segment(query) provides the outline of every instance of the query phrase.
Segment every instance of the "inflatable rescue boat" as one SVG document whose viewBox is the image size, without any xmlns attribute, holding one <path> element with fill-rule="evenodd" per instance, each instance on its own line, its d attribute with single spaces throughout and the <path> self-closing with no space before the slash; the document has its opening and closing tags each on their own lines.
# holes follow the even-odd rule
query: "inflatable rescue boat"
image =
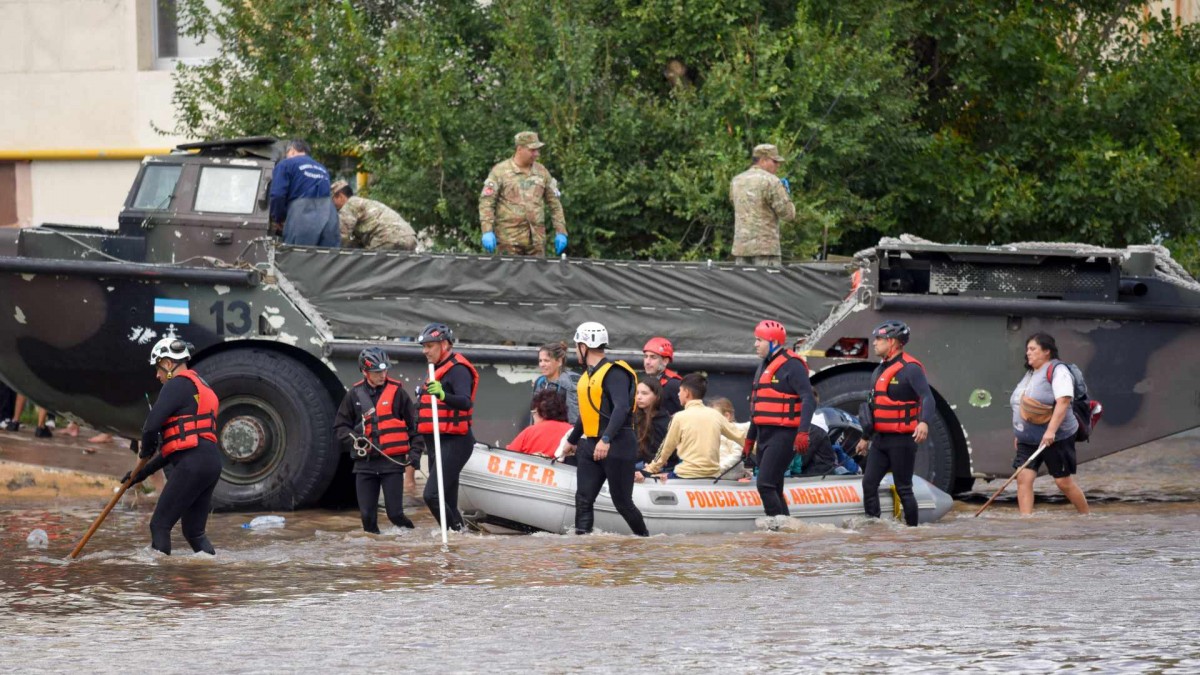
<svg viewBox="0 0 1200 675">
<path fill-rule="evenodd" d="M 576 468 L 547 458 L 477 444 L 460 477 L 459 504 L 466 518 L 513 528 L 563 533 L 573 530 L 575 512 Z M 723 533 L 760 530 L 766 522 L 760 496 L 753 481 L 671 479 L 661 483 L 650 479 L 634 486 L 633 498 L 652 534 Z M 847 519 L 863 515 L 862 476 L 856 475 L 791 478 L 785 482 L 785 495 L 792 518 L 806 522 L 842 525 Z M 953 507 L 952 497 L 919 477 L 914 477 L 914 491 L 919 507 L 919 521 L 923 524 L 937 521 Z M 595 504 L 595 528 L 608 532 L 631 533 L 613 505 L 605 484 Z M 897 508 L 889 474 L 879 489 L 881 505 L 885 517 Z"/>
</svg>

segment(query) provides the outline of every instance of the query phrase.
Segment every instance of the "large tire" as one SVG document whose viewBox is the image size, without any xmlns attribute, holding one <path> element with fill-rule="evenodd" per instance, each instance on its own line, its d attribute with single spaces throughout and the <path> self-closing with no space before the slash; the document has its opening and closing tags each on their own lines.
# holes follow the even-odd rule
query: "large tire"
<svg viewBox="0 0 1200 675">
<path fill-rule="evenodd" d="M 929 417 L 929 437 L 918 448 L 914 472 L 939 488 L 949 493 L 954 488 L 954 462 L 955 452 L 953 438 L 948 424 L 938 410 Z M 839 408 L 857 416 L 860 404 L 867 401 L 872 384 L 872 373 L 865 371 L 852 371 L 832 375 L 815 385 L 820 397 L 820 405 Z"/>
<path fill-rule="evenodd" d="M 250 347 L 219 353 L 198 363 L 196 369 L 214 390 L 220 401 L 218 420 L 218 444 L 222 452 L 223 467 L 221 479 L 214 494 L 214 508 L 222 510 L 287 510 L 312 505 L 325 492 L 336 471 L 338 455 L 332 431 L 334 408 L 326 389 L 316 375 L 295 360 L 278 352 Z"/>
</svg>

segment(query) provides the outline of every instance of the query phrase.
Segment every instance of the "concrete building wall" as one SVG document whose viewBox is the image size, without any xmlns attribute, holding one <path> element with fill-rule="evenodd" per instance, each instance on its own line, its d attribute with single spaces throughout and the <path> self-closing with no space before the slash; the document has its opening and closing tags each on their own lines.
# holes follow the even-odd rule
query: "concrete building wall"
<svg viewBox="0 0 1200 675">
<path fill-rule="evenodd" d="M 186 139 L 159 133 L 156 129 L 173 129 L 175 122 L 171 101 L 171 61 L 157 58 L 155 47 L 155 0 L 0 0 L 0 117 L 0 152 L 14 158 L 23 152 L 126 149 L 160 151 Z M 36 159 L 27 165 L 27 193 L 10 201 L 28 200 L 27 212 L 20 220 L 22 224 L 52 222 L 116 226 L 117 216 L 139 164 L 138 160 L 50 161 Z"/>
</svg>

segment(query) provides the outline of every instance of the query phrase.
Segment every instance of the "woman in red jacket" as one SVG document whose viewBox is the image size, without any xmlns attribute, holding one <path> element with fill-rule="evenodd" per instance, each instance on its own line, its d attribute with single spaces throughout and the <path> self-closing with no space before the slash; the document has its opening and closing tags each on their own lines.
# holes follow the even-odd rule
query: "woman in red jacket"
<svg viewBox="0 0 1200 675">
<path fill-rule="evenodd" d="M 534 395 L 531 405 L 534 424 L 524 429 L 509 445 L 507 449 L 528 454 L 553 457 L 561 441 L 571 430 L 572 426 L 567 420 L 568 414 L 566 404 L 555 389 L 541 389 Z"/>
</svg>

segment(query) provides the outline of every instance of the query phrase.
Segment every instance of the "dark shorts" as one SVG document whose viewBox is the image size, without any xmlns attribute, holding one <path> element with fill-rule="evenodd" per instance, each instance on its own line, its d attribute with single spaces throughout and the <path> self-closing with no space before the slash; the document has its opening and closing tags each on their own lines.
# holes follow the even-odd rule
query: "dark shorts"
<svg viewBox="0 0 1200 675">
<path fill-rule="evenodd" d="M 1076 473 L 1076 455 L 1074 438 L 1067 438 L 1053 443 L 1034 459 L 1027 468 L 1038 471 L 1044 462 L 1050 475 L 1055 478 L 1063 478 Z M 1018 443 L 1016 456 L 1012 465 L 1014 469 L 1019 468 L 1037 449 L 1037 445 Z"/>
</svg>

